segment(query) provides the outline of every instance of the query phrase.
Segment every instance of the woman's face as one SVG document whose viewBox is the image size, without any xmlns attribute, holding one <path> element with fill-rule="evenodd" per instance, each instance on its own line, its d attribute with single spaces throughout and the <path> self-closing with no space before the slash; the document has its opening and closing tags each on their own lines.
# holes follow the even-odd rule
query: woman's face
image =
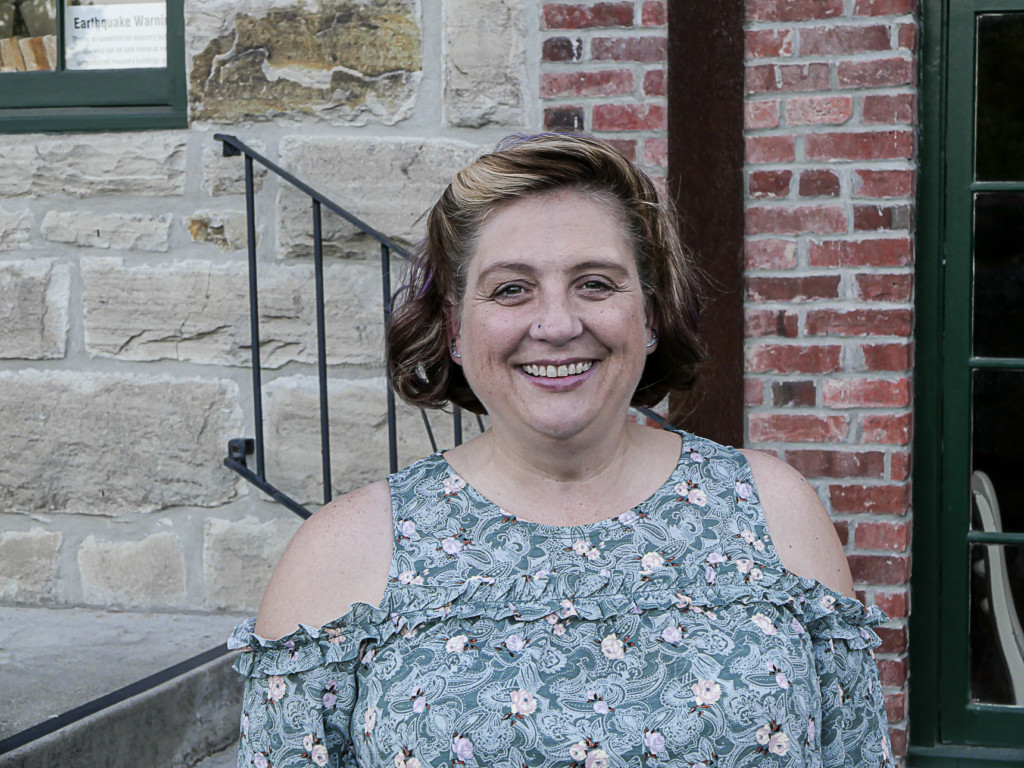
<svg viewBox="0 0 1024 768">
<path fill-rule="evenodd" d="M 634 257 L 619 214 L 610 205 L 574 191 L 559 191 L 517 200 L 496 210 L 481 228 L 475 252 L 468 265 L 465 297 L 460 311 L 453 309 L 452 330 L 468 384 L 487 409 L 494 427 L 526 436 L 538 434 L 564 440 L 588 431 L 596 436 L 621 422 L 643 371 L 651 325 Z"/>
</svg>

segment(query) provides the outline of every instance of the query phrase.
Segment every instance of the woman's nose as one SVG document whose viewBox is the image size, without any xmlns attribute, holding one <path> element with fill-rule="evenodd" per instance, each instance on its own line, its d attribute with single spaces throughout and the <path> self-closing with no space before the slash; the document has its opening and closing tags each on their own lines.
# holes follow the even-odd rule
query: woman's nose
<svg viewBox="0 0 1024 768">
<path fill-rule="evenodd" d="M 533 322 L 530 332 L 532 338 L 556 344 L 562 344 L 582 334 L 582 320 L 569 299 L 565 297 L 545 299 L 540 305 L 540 310 Z"/>
</svg>

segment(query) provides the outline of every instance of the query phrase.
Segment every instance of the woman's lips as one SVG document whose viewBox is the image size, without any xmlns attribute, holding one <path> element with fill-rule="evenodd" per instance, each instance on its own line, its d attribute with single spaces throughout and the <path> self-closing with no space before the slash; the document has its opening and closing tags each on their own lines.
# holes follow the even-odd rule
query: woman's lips
<svg viewBox="0 0 1024 768">
<path fill-rule="evenodd" d="M 549 364 L 526 364 L 521 366 L 522 370 L 528 375 L 537 378 L 549 378 L 554 379 L 577 375 L 587 372 L 593 366 L 593 361 L 583 361 L 566 364 L 555 365 Z"/>
</svg>

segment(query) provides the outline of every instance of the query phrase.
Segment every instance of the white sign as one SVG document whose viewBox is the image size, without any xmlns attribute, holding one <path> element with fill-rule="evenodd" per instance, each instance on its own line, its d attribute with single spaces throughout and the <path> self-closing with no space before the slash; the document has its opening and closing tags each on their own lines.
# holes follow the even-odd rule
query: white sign
<svg viewBox="0 0 1024 768">
<path fill-rule="evenodd" d="M 103 69 L 164 68 L 167 60 L 166 27 L 166 3 L 132 3 L 110 5 L 67 6 L 65 12 L 65 63 L 68 70 Z"/>
</svg>

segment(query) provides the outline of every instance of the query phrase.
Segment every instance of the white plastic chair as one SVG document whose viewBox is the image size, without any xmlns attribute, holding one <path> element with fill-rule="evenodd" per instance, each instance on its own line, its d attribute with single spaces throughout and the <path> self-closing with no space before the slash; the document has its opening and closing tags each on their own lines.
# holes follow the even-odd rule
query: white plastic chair
<svg viewBox="0 0 1024 768">
<path fill-rule="evenodd" d="M 1003 546 L 984 544 L 989 574 L 989 591 L 991 598 L 991 612 L 994 618 L 998 637 L 1009 672 L 1016 704 L 1024 703 L 1024 635 L 1014 601 Z M 972 492 L 984 532 L 1002 532 L 1002 525 L 998 502 L 994 487 L 986 473 L 976 469 L 972 478 Z"/>
</svg>

